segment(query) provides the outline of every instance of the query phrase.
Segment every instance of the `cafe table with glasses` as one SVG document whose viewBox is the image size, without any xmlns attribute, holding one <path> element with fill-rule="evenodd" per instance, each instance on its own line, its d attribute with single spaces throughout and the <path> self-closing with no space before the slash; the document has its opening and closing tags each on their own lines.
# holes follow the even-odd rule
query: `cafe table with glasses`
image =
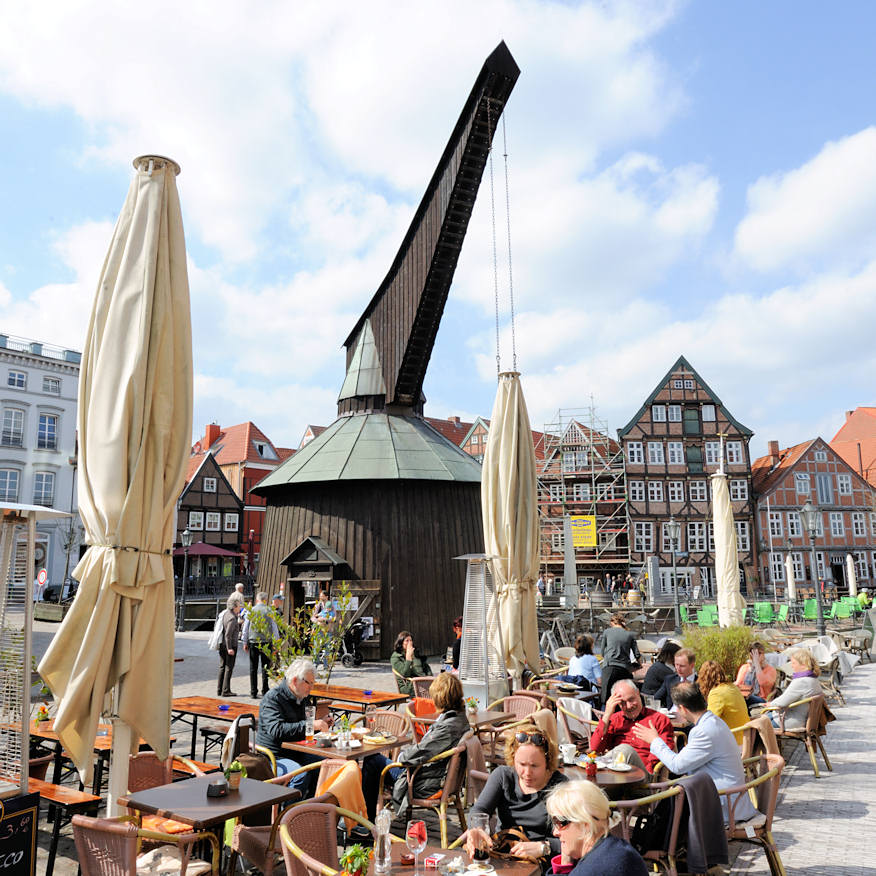
<svg viewBox="0 0 876 876">
<path fill-rule="evenodd" d="M 591 779 L 603 790 L 610 799 L 621 799 L 626 792 L 630 789 L 643 784 L 647 781 L 648 775 L 644 770 L 631 764 L 599 766 L 595 778 Z M 572 780 L 587 778 L 585 769 L 577 764 L 562 764 L 560 768 L 562 773 Z"/>
<path fill-rule="evenodd" d="M 359 760 L 373 754 L 383 753 L 408 743 L 412 738 L 408 735 L 396 736 L 391 734 L 370 736 L 364 731 L 355 732 L 351 739 L 351 745 L 338 745 L 338 733 L 331 734 L 331 744 L 327 746 L 320 746 L 316 737 L 312 740 L 288 741 L 282 743 L 283 749 L 295 752 L 304 753 L 327 759 Z"/>
</svg>

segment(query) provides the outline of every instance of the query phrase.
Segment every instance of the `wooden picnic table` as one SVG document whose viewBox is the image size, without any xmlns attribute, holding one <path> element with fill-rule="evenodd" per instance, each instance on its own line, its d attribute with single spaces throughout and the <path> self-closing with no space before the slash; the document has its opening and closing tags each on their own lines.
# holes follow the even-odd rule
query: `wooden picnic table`
<svg viewBox="0 0 876 876">
<path fill-rule="evenodd" d="M 198 721 L 200 717 L 230 722 L 243 714 L 252 714 L 258 720 L 258 705 L 240 703 L 235 701 L 218 698 L 198 696 L 173 698 L 171 710 L 171 722 L 177 721 L 191 727 L 191 752 L 190 759 L 194 760 L 198 728 Z M 185 717 L 190 715 L 190 720 Z"/>
<path fill-rule="evenodd" d="M 354 687 L 316 683 L 311 688 L 310 695 L 319 700 L 330 700 L 345 703 L 349 703 L 363 707 L 371 705 L 381 708 L 397 705 L 407 702 L 409 697 L 405 694 L 373 690 L 366 694 L 365 690 Z"/>
</svg>

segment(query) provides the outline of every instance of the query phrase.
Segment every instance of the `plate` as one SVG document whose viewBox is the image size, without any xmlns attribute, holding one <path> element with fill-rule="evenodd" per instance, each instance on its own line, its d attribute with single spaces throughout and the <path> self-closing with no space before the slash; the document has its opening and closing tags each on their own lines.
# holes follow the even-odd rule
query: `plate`
<svg viewBox="0 0 876 876">
<path fill-rule="evenodd" d="M 494 866 L 475 863 L 471 863 L 466 868 L 466 872 L 474 874 L 480 874 L 480 876 L 487 876 L 487 874 L 492 874 L 496 872 Z"/>
<path fill-rule="evenodd" d="M 395 742 L 397 741 L 397 736 L 390 734 L 384 735 L 367 735 L 363 736 L 363 741 L 370 744 L 381 744 Z"/>
<path fill-rule="evenodd" d="M 615 772 L 627 772 L 632 770 L 632 766 L 626 763 L 613 763 L 608 765 L 608 769 Z"/>
</svg>

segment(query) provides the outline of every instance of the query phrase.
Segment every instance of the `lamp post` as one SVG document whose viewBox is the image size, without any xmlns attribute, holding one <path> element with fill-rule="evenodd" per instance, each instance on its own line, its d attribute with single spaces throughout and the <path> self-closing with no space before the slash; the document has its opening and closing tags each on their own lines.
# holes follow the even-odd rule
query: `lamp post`
<svg viewBox="0 0 876 876">
<path fill-rule="evenodd" d="M 670 539 L 672 556 L 672 570 L 675 629 L 676 634 L 681 634 L 680 608 L 677 579 L 676 558 L 680 536 L 681 524 L 672 516 L 666 525 L 667 533 Z"/>
<path fill-rule="evenodd" d="M 182 582 L 180 612 L 178 624 L 178 630 L 183 632 L 185 619 L 187 578 L 188 566 L 188 551 L 192 543 L 192 534 L 187 527 L 181 534 L 181 540 L 184 552 L 184 558 Z"/>
<path fill-rule="evenodd" d="M 818 636 L 823 636 L 825 632 L 825 627 L 821 586 L 818 576 L 817 563 L 815 549 L 815 539 L 820 513 L 819 509 L 808 500 L 799 511 L 804 524 L 810 535 L 811 569 L 816 591 L 817 610 L 816 623 L 816 631 Z"/>
</svg>

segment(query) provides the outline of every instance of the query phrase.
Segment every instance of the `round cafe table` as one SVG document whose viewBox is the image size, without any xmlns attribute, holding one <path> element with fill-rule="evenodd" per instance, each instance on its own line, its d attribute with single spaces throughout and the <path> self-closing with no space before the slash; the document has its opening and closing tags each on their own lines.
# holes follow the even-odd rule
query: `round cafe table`
<svg viewBox="0 0 876 876">
<path fill-rule="evenodd" d="M 595 779 L 597 786 L 601 788 L 610 799 L 621 799 L 629 789 L 645 783 L 648 777 L 644 770 L 636 766 L 631 766 L 630 770 L 618 772 L 607 768 L 598 769 Z M 583 779 L 587 778 L 585 769 L 576 765 L 563 765 L 560 770 L 570 779 Z"/>
</svg>

